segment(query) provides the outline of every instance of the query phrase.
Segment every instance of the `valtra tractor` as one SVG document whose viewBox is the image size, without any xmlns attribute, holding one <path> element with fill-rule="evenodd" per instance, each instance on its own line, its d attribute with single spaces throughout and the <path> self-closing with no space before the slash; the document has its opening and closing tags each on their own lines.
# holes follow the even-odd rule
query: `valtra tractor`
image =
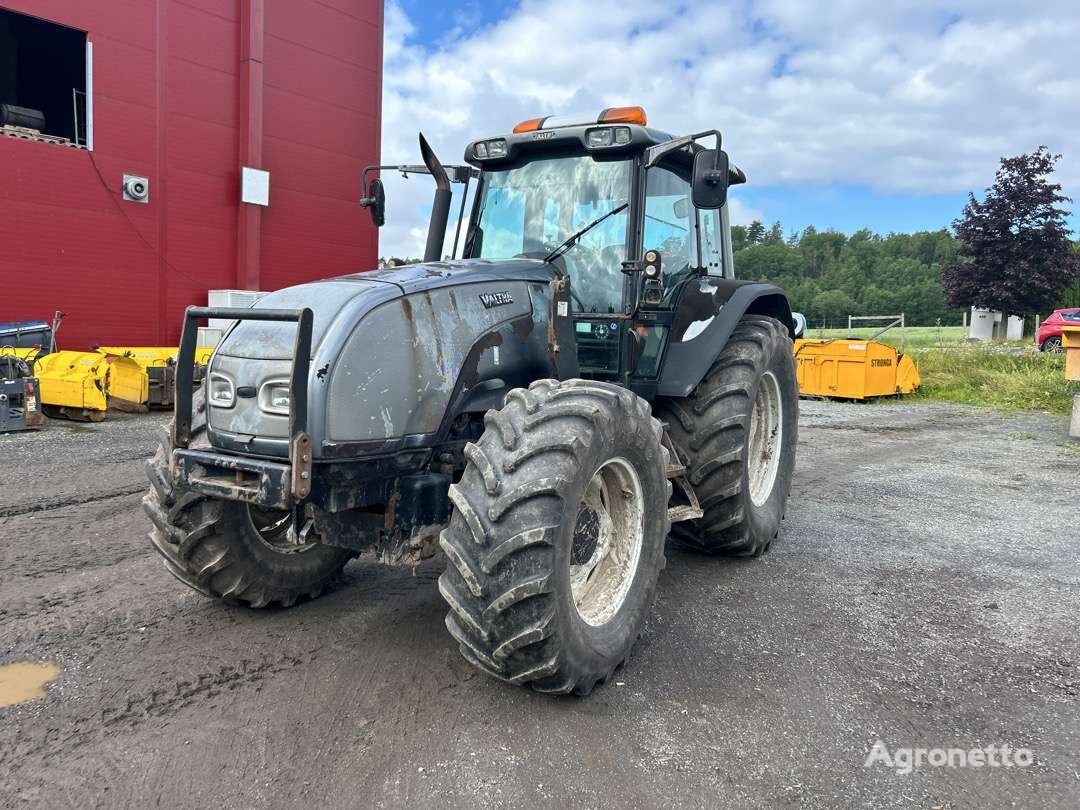
<svg viewBox="0 0 1080 810">
<path fill-rule="evenodd" d="M 722 149 L 717 130 L 676 138 L 648 126 L 641 107 L 606 109 L 599 116 L 535 119 L 467 146 L 464 166 L 442 166 L 421 135 L 423 166 L 371 167 L 364 172 L 364 204 L 381 226 L 386 200 L 377 169 L 431 174 L 436 189 L 424 263 L 301 284 L 266 295 L 251 309 L 188 308 L 181 342 L 174 423 L 148 467 L 152 486 L 143 503 L 153 523 L 151 540 L 176 578 L 209 596 L 257 607 L 317 597 L 351 558 L 369 551 L 387 563 L 415 564 L 442 551 L 446 564 L 438 587 L 448 606 L 446 625 L 465 659 L 487 674 L 543 692 L 587 694 L 626 660 L 652 602 L 667 539 L 708 553 L 761 555 L 779 534 L 795 459 L 798 399 L 792 346 L 795 330 L 786 295 L 773 285 L 735 280 L 726 202 L 729 186 L 746 181 Z M 200 391 L 192 391 L 196 325 L 210 317 L 237 320 L 214 353 Z M 453 183 L 475 184 L 460 258 L 441 261 Z"/>
</svg>

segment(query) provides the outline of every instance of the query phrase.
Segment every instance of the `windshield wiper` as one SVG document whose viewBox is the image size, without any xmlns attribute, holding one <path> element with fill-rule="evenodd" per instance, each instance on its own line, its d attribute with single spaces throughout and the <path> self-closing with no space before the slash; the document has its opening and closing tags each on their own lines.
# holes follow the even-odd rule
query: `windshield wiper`
<svg viewBox="0 0 1080 810">
<path fill-rule="evenodd" d="M 592 229 L 600 224 L 608 218 L 624 210 L 628 207 L 628 203 L 623 203 L 597 218 L 573 234 L 566 240 L 547 255 L 543 261 L 549 263 L 555 258 L 562 255 L 575 245 L 582 236 Z"/>
</svg>

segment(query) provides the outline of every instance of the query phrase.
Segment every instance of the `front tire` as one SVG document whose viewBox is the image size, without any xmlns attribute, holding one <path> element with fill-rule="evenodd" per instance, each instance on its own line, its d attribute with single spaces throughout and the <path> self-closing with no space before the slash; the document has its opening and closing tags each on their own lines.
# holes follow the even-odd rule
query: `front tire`
<svg viewBox="0 0 1080 810">
<path fill-rule="evenodd" d="M 652 602 L 656 581 L 664 562 L 664 543 L 669 527 L 667 511 L 671 487 L 666 477 L 668 453 L 661 443 L 661 427 L 645 401 L 627 390 L 603 382 L 542 380 L 508 394 L 504 409 L 487 413 L 484 436 L 466 448 L 468 463 L 460 481 L 449 490 L 455 513 L 439 540 L 449 562 L 438 586 L 450 609 L 445 622 L 465 658 L 487 674 L 543 692 L 587 694 L 626 660 Z"/>
<path fill-rule="evenodd" d="M 347 550 L 319 544 L 294 544 L 287 541 L 286 532 L 291 516 L 286 512 L 258 509 L 236 501 L 217 499 L 175 488 L 169 468 L 171 445 L 169 434 L 164 434 L 154 457 L 146 463 L 151 487 L 142 504 L 153 525 L 149 537 L 154 548 L 163 556 L 167 570 L 183 583 L 205 595 L 259 608 L 274 603 L 289 607 L 300 598 L 316 598 L 339 573 L 352 554 Z M 193 404 L 192 447 L 208 447 L 204 398 L 199 391 Z"/>
<path fill-rule="evenodd" d="M 786 328 L 776 319 L 747 313 L 706 375 L 688 398 L 659 401 L 657 413 L 668 425 L 668 433 L 687 468 L 687 476 L 704 512 L 702 518 L 675 524 L 671 536 L 681 544 L 710 553 L 737 556 L 756 556 L 764 553 L 779 534 L 794 469 L 798 424 L 798 387 L 791 339 Z"/>
</svg>

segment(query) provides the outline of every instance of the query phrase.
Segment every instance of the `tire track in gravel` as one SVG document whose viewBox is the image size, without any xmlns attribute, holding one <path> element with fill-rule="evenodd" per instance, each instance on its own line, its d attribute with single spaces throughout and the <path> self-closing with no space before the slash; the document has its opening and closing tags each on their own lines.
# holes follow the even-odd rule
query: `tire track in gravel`
<svg viewBox="0 0 1080 810">
<path fill-rule="evenodd" d="M 177 678 L 160 685 L 129 690 L 130 683 L 119 683 L 96 698 L 80 702 L 81 711 L 65 719 L 65 729 L 38 726 L 0 735 L 0 769 L 13 777 L 25 766 L 40 767 L 41 762 L 71 754 L 81 747 L 118 733 L 130 733 L 149 723 L 167 724 L 168 718 L 180 712 L 197 709 L 206 702 L 227 692 L 245 688 L 258 688 L 261 683 L 277 675 L 312 664 L 318 656 L 318 647 L 300 652 L 242 660 L 199 673 L 192 678 Z"/>
<path fill-rule="evenodd" d="M 110 500 L 144 492 L 147 487 L 144 483 L 134 487 L 128 487 L 103 493 L 81 496 L 77 496 L 10 507 L 0 507 L 0 519 L 18 517 L 23 515 L 54 511 L 60 509 Z"/>
</svg>

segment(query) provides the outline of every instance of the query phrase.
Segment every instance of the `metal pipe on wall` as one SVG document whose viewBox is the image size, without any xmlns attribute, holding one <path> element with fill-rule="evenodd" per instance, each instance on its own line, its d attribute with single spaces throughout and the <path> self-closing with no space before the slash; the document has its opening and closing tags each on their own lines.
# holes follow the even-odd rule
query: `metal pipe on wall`
<svg viewBox="0 0 1080 810">
<path fill-rule="evenodd" d="M 264 51 L 265 5 L 264 0 L 239 0 L 241 14 L 238 100 L 239 142 L 237 176 L 238 198 L 242 167 L 247 167 L 262 168 L 263 124 Z M 237 237 L 237 285 L 240 289 L 261 290 L 261 206 L 239 202 Z"/>
</svg>

